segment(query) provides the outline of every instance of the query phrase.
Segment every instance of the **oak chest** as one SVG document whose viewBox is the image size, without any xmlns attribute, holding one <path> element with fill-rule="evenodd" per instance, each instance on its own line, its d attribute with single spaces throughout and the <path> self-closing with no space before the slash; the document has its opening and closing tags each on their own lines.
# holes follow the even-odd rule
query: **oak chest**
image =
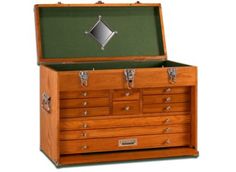
<svg viewBox="0 0 236 172">
<path fill-rule="evenodd" d="M 167 60 L 161 4 L 105 4 L 100 2 L 95 4 L 47 4 L 35 5 L 36 34 L 38 62 L 40 66 L 40 149 L 58 166 L 88 163 L 131 160 L 184 156 L 197 156 L 197 67 Z"/>
</svg>

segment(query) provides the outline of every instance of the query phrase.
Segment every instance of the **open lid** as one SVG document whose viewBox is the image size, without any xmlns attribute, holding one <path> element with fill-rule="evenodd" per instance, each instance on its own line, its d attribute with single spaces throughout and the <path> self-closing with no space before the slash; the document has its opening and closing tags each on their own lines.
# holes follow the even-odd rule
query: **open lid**
<svg viewBox="0 0 236 172">
<path fill-rule="evenodd" d="M 161 4 L 143 4 L 139 3 L 131 4 L 106 4 L 101 3 L 97 4 L 47 4 L 35 5 L 35 15 L 37 47 L 38 63 L 64 63 L 96 61 L 129 60 L 141 60 L 162 59 L 166 59 L 167 55 L 164 34 L 161 8 Z"/>
</svg>

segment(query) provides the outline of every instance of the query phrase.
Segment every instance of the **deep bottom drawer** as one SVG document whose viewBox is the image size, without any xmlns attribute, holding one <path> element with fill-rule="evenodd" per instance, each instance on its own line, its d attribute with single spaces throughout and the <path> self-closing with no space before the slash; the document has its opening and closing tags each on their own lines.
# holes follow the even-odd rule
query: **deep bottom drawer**
<svg viewBox="0 0 236 172">
<path fill-rule="evenodd" d="M 84 140 L 68 141 L 61 141 L 60 144 L 60 153 L 63 154 L 72 154 L 81 153 L 100 152 L 115 151 L 124 150 L 143 149 L 152 148 L 171 147 L 182 146 L 186 146 L 190 144 L 190 134 L 184 133 L 180 134 L 175 134 L 153 135 L 138 136 L 130 137 L 121 137 L 113 138 L 91 139 Z"/>
</svg>

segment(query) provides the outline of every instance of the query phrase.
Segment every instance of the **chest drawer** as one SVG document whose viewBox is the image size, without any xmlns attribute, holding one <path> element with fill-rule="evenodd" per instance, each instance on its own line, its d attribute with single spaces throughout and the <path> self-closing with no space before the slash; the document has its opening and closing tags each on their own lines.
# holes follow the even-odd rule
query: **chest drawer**
<svg viewBox="0 0 236 172">
<path fill-rule="evenodd" d="M 139 113 L 139 101 L 123 101 L 121 102 L 113 102 L 113 115 L 122 115 L 135 114 Z"/>
<path fill-rule="evenodd" d="M 153 135 L 136 136 L 126 137 L 109 138 L 95 139 L 82 140 L 66 141 L 61 141 L 60 144 L 60 148 L 61 154 L 70 154 L 81 153 L 100 152 L 115 151 L 124 150 L 141 149 L 156 148 L 165 147 L 169 147 L 186 146 L 190 144 L 190 134 L 183 133 L 181 134 L 175 134 Z"/>
<path fill-rule="evenodd" d="M 144 104 L 148 104 L 165 103 L 172 103 L 189 102 L 190 100 L 190 94 L 172 94 L 170 95 L 153 95 L 143 96 L 143 102 Z"/>
<path fill-rule="evenodd" d="M 88 99 L 68 99 L 60 100 L 60 107 L 63 108 L 70 108 L 87 107 L 91 107 L 108 106 L 109 104 L 109 98 L 90 98 Z"/>
<path fill-rule="evenodd" d="M 180 124 L 178 125 L 151 126 L 139 127 L 133 127 L 117 128 L 107 129 L 87 130 L 68 131 L 64 131 L 60 132 L 60 140 L 69 140 L 84 139 L 101 138 L 105 138 L 127 136 L 149 135 L 159 134 L 176 133 L 188 133 L 190 130 L 190 126 L 187 124 Z"/>
<path fill-rule="evenodd" d="M 61 109 L 60 114 L 61 117 L 64 118 L 68 118 L 83 117 L 96 116 L 109 115 L 110 113 L 110 108 L 108 107 L 97 107 L 93 108 L 79 108 L 65 109 Z"/>
<path fill-rule="evenodd" d="M 149 104 L 143 105 L 143 112 L 146 113 L 160 113 L 165 112 L 163 113 L 170 112 L 189 112 L 190 110 L 190 104 L 188 103 L 169 103 L 167 104 Z"/>
<path fill-rule="evenodd" d="M 130 100 L 138 100 L 140 95 L 139 92 L 139 90 L 135 90 L 131 89 L 133 90 L 114 90 L 113 95 L 113 100 L 115 101 Z"/>
<path fill-rule="evenodd" d="M 109 97 L 109 91 L 105 90 L 102 90 L 98 91 L 71 91 L 65 92 L 67 91 L 61 92 L 60 93 L 60 99 L 67 99 L 82 98 L 92 98 L 96 97 L 94 98 L 99 97 Z"/>
<path fill-rule="evenodd" d="M 180 94 L 189 93 L 190 91 L 190 87 L 161 87 L 159 88 L 153 88 L 147 89 L 143 89 L 143 95 L 147 95 L 160 94 Z"/>
<path fill-rule="evenodd" d="M 177 115 L 173 116 L 159 116 L 145 117 L 125 118 L 105 119 L 89 120 L 85 120 L 76 118 L 68 119 L 61 119 L 60 126 L 61 131 L 70 130 L 79 130 L 84 129 L 82 130 L 90 129 L 111 128 L 133 127 L 144 126 L 153 126 L 164 125 L 179 124 L 183 124 L 190 123 L 190 115 Z"/>
</svg>

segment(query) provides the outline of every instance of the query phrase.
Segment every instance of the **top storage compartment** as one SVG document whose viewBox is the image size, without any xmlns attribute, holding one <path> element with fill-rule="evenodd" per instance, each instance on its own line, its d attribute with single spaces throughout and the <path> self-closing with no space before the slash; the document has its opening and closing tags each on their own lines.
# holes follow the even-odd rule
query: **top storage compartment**
<svg viewBox="0 0 236 172">
<path fill-rule="evenodd" d="M 67 62 L 108 61 L 121 60 L 166 59 L 166 52 L 162 16 L 160 4 L 105 4 L 96 4 L 92 6 L 88 4 L 78 5 L 55 4 L 53 5 L 35 5 L 36 28 L 37 38 L 38 62 L 41 63 L 47 63 L 52 62 L 56 63 Z"/>
</svg>

